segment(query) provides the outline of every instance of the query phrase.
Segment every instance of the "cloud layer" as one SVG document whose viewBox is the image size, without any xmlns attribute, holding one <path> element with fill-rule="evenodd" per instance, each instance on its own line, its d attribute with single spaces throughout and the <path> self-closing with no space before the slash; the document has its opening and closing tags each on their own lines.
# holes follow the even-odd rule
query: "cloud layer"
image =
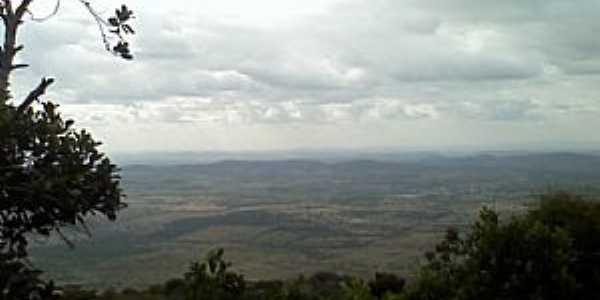
<svg viewBox="0 0 600 300">
<path fill-rule="evenodd" d="M 52 75 L 60 79 L 49 96 L 62 104 L 65 112 L 102 137 L 113 151 L 152 150 L 262 149 L 313 148 L 326 147 L 347 148 L 423 146 L 434 148 L 467 145 L 491 146 L 509 144 L 554 143 L 561 141 L 598 143 L 593 127 L 599 124 L 600 41 L 596 36 L 600 29 L 600 1 L 561 1 L 373 0 L 321 0 L 195 1 L 123 0 L 136 10 L 138 34 L 134 40 L 136 60 L 128 64 L 104 53 L 95 26 L 76 1 L 65 2 L 59 15 L 44 24 L 31 23 L 22 39 L 28 50 L 21 59 L 33 67 L 18 75 L 16 87 L 23 92 L 41 76 Z M 102 9 L 110 9 L 122 1 L 95 2 Z M 36 4 L 35 12 L 43 15 L 52 4 Z"/>
</svg>

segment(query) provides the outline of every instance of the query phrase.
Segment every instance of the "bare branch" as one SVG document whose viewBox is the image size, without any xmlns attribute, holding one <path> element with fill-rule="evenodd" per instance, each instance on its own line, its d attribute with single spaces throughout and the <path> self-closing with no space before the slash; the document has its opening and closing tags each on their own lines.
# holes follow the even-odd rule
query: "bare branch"
<svg viewBox="0 0 600 300">
<path fill-rule="evenodd" d="M 107 51 L 111 50 L 109 41 L 106 33 L 104 27 L 108 25 L 108 23 L 94 10 L 89 1 L 83 0 L 79 0 L 79 2 L 83 4 L 90 14 L 93 17 L 97 24 L 102 40 Z"/>
<path fill-rule="evenodd" d="M 29 65 L 27 64 L 18 64 L 14 65 L 10 68 L 13 70 L 25 68 L 29 67 Z"/>
<path fill-rule="evenodd" d="M 56 228 L 55 230 L 60 238 L 67 244 L 69 248 L 73 249 L 75 246 L 75 245 L 71 240 L 66 237 L 60 229 L 61 228 Z"/>
<path fill-rule="evenodd" d="M 32 90 L 22 103 L 19 106 L 17 110 L 18 114 L 20 114 L 24 112 L 34 101 L 38 100 L 41 96 L 45 94 L 47 88 L 54 82 L 54 78 L 43 78 L 38 86 L 33 90 Z"/>
<path fill-rule="evenodd" d="M 27 11 L 29 6 L 33 0 L 23 0 L 19 6 L 17 8 L 15 12 L 16 19 L 20 22 L 23 16 Z"/>
</svg>

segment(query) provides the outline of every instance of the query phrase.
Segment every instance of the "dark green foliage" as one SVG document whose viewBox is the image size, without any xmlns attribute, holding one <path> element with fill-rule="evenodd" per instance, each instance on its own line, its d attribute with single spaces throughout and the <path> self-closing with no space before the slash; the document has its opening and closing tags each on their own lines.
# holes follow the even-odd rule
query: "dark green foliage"
<svg viewBox="0 0 600 300">
<path fill-rule="evenodd" d="M 309 277 L 300 276 L 298 279 L 285 283 L 281 292 L 281 297 L 284 299 L 343 299 L 356 288 L 360 287 L 362 291 L 370 292 L 363 281 L 351 277 L 330 272 L 319 272 Z"/>
<path fill-rule="evenodd" d="M 22 260 L 16 258 L 14 254 L 10 253 L 0 253 L 0 299 L 4 300 L 15 299 L 30 299 L 33 297 L 39 299 L 58 299 L 55 289 L 53 282 L 45 282 L 39 278 L 41 272 L 32 268 Z"/>
<path fill-rule="evenodd" d="M 26 256 L 27 241 L 25 234 L 32 233 L 48 235 L 66 225 L 83 225 L 85 216 L 97 214 L 105 215 L 111 220 L 115 220 L 117 211 L 123 207 L 116 166 L 96 148 L 101 144 L 94 140 L 88 132 L 72 130 L 73 120 L 63 120 L 57 109 L 57 105 L 50 102 L 44 102 L 41 110 L 28 109 L 24 114 L 17 114 L 13 107 L 7 105 L 0 117 L 0 201 L 0 239 L 5 242 L 4 249 L 13 251 L 20 257 Z"/>
<path fill-rule="evenodd" d="M 94 9 L 89 1 L 84 0 L 80 0 L 97 23 L 106 50 L 124 59 L 129 60 L 134 59 L 130 49 L 130 45 L 127 40 L 127 35 L 136 34 L 133 28 L 129 23 L 134 17 L 133 11 L 129 9 L 126 5 L 121 5 L 121 7 L 115 10 L 115 14 L 107 19 L 105 19 Z M 108 35 L 112 35 L 112 39 L 109 39 Z M 117 40 L 114 42 L 111 40 Z"/>
<path fill-rule="evenodd" d="M 375 300 L 377 296 L 373 295 L 373 291 L 367 283 L 360 279 L 356 278 L 352 278 L 351 280 L 347 281 L 344 285 L 343 293 L 341 296 L 330 298 L 331 299 L 337 299 L 358 300 Z M 378 296 L 377 299 L 381 299 Z"/>
<path fill-rule="evenodd" d="M 562 192 L 542 195 L 540 199 L 539 207 L 531 210 L 528 217 L 541 223 L 554 231 L 565 230 L 571 239 L 571 246 L 569 272 L 576 280 L 576 295 L 573 299 L 600 299 L 600 203 L 587 201 L 578 196 L 567 193 Z"/>
<path fill-rule="evenodd" d="M 231 264 L 224 259 L 224 253 L 222 248 L 209 253 L 203 262 L 195 262 L 191 264 L 189 269 L 181 279 L 171 279 L 163 285 L 152 286 L 145 290 L 136 290 L 128 289 L 118 292 L 111 290 L 101 293 L 73 289 L 65 291 L 63 299 L 68 300 L 81 300 L 81 295 L 88 295 L 88 299 L 109 300 L 135 300 L 148 299 L 189 300 L 204 299 L 225 300 L 229 299 L 250 300 L 320 300 L 325 299 L 374 300 L 378 299 L 371 293 L 370 285 L 376 284 L 386 288 L 388 293 L 380 298 L 385 299 L 395 293 L 389 289 L 397 289 L 399 284 L 403 285 L 403 280 L 391 274 L 380 274 L 369 283 L 361 279 L 329 272 L 320 272 L 308 277 L 300 276 L 296 279 L 284 281 L 275 280 L 269 281 L 248 281 L 241 275 L 230 270 Z"/>
<path fill-rule="evenodd" d="M 597 254 L 600 253 L 600 203 L 590 202 L 565 193 L 542 195 L 539 205 L 532 208 L 524 215 L 501 221 L 496 213 L 488 209 L 483 209 L 478 219 L 467 233 L 463 235 L 454 230 L 448 230 L 445 239 L 436 247 L 435 251 L 426 254 L 428 263 L 421 271 L 419 278 L 413 283 L 405 295 L 405 299 L 600 299 L 600 287 L 598 279 L 600 265 Z"/>
<path fill-rule="evenodd" d="M 211 299 L 238 299 L 244 293 L 246 286 L 243 276 L 228 270 L 231 265 L 231 263 L 224 260 L 224 252 L 222 248 L 209 253 L 205 262 L 200 263 L 196 262 L 191 265 L 189 270 L 184 276 L 185 281 L 186 297 L 187 300 Z"/>
<path fill-rule="evenodd" d="M 28 290 L 37 291 L 43 283 L 38 277 L 40 272 L 31 267 L 27 261 L 28 235 L 33 234 L 48 236 L 54 231 L 63 236 L 60 230 L 66 226 L 86 226 L 84 221 L 87 216 L 101 214 L 114 221 L 118 210 L 124 207 L 122 200 L 117 169 L 97 148 L 100 144 L 94 140 L 86 131 L 76 131 L 72 128 L 73 120 L 63 120 L 57 109 L 57 105 L 50 102 L 43 102 L 39 111 L 31 108 L 20 114 L 14 106 L 7 104 L 0 104 L 0 263 L 0 290 L 24 292 Z M 20 295 L 12 297 L 19 300 Z"/>
<path fill-rule="evenodd" d="M 122 58 L 129 60 L 133 59 L 133 56 L 130 51 L 129 44 L 126 40 L 124 36 L 130 34 L 136 34 L 129 22 L 133 17 L 133 12 L 126 5 L 122 5 L 120 9 L 115 9 L 115 16 L 108 18 L 109 32 L 119 38 L 117 44 L 112 47 L 112 52 L 118 55 Z"/>
<path fill-rule="evenodd" d="M 163 291 L 165 295 L 167 295 L 169 299 L 183 299 L 185 295 L 185 288 L 186 282 L 182 279 L 178 278 L 176 279 L 172 279 L 166 282 L 164 285 Z"/>
<path fill-rule="evenodd" d="M 7 0 L 0 3 L 0 13 L 4 34 L 4 40 L 0 49 L 0 299 L 50 299 L 54 297 L 54 285 L 40 279 L 41 272 L 33 267 L 28 260 L 28 239 L 33 235 L 48 236 L 55 231 L 70 245 L 68 238 L 61 232 L 61 228 L 79 226 L 87 231 L 85 218 L 97 214 L 114 221 L 118 210 L 124 207 L 122 200 L 117 167 L 97 149 L 100 143 L 95 141 L 87 131 L 77 131 L 72 128 L 74 121 L 63 119 L 57 110 L 58 106 L 50 102 L 40 100 L 55 79 L 46 78 L 18 105 L 12 102 L 9 79 L 13 70 L 27 68 L 27 64 L 15 64 L 15 56 L 25 47 L 16 44 L 18 29 L 24 22 L 23 18 L 26 13 L 31 14 L 30 7 L 33 1 L 16 1 Z M 132 57 L 122 34 L 134 34 L 133 29 L 127 24 L 133 13 L 123 5 L 116 13 L 116 21 L 111 32 L 120 39 L 113 52 L 128 60 Z M 101 29 L 103 41 L 108 45 L 103 29 L 106 22 L 95 13 L 87 1 L 81 1 L 92 14 Z M 53 16 L 60 6 L 58 2 Z M 34 106 L 37 101 L 39 107 Z"/>
<path fill-rule="evenodd" d="M 401 278 L 394 274 L 376 272 L 374 280 L 369 282 L 369 287 L 372 295 L 378 298 L 378 299 L 382 299 L 387 293 L 398 294 L 402 291 L 406 283 L 405 279 Z"/>
</svg>

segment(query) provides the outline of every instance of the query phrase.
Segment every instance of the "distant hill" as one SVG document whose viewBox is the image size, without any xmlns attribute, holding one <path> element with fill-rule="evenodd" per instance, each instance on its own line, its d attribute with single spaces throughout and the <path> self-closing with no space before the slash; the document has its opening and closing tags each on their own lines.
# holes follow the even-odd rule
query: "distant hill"
<svg viewBox="0 0 600 300">
<path fill-rule="evenodd" d="M 256 198 L 285 198 L 290 195 L 274 193 L 274 188 L 297 189 L 318 198 L 329 197 L 329 193 L 323 190 L 338 188 L 338 197 L 343 197 L 345 189 L 372 196 L 393 191 L 400 193 L 404 190 L 426 190 L 443 187 L 458 193 L 467 186 L 475 186 L 490 189 L 501 186 L 511 186 L 515 189 L 530 191 L 551 186 L 558 188 L 576 188 L 600 183 L 600 156 L 570 153 L 539 153 L 541 154 L 498 155 L 484 154 L 460 157 L 432 156 L 406 161 L 390 161 L 369 159 L 334 162 L 327 162 L 306 159 L 249 161 L 245 160 L 229 160 L 205 164 L 151 165 L 124 165 L 123 171 L 126 187 L 133 189 L 141 188 L 184 189 L 193 182 L 199 185 L 204 185 L 225 194 L 229 191 L 256 193 Z"/>
</svg>

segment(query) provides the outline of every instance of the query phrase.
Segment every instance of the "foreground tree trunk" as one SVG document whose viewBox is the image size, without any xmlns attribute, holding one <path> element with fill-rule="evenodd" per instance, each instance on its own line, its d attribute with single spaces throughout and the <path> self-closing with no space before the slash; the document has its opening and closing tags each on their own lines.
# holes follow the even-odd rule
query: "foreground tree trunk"
<svg viewBox="0 0 600 300">
<path fill-rule="evenodd" d="M 24 15 L 32 1 L 32 0 L 23 0 L 15 10 L 13 6 L 12 0 L 4 0 L 0 5 L 0 16 L 3 22 L 5 30 L 4 35 L 4 42 L 2 48 L 0 51 L 0 102 L 5 103 L 10 99 L 10 93 L 9 88 L 10 76 L 13 70 L 26 67 L 28 65 L 15 65 L 14 60 L 17 53 L 23 49 L 22 45 L 17 46 L 17 38 L 18 30 L 22 22 L 23 15 Z"/>
</svg>

